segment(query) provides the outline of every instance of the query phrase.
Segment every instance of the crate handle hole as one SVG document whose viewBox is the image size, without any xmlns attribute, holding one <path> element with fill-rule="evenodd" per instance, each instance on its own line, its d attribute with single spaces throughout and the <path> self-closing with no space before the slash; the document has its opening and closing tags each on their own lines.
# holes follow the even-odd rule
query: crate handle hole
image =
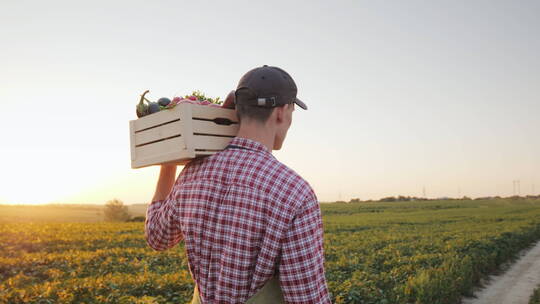
<svg viewBox="0 0 540 304">
<path fill-rule="evenodd" d="M 236 123 L 231 120 L 227 118 L 216 118 L 212 120 L 215 123 L 219 125 L 230 125 Z"/>
</svg>

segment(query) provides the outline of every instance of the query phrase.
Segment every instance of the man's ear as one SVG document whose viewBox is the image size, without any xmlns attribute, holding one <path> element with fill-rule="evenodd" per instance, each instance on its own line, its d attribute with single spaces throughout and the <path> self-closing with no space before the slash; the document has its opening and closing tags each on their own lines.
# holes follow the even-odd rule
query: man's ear
<svg viewBox="0 0 540 304">
<path fill-rule="evenodd" d="M 285 112 L 284 109 L 285 106 L 274 107 L 274 112 L 276 112 L 276 122 L 281 123 L 284 119 Z"/>
</svg>

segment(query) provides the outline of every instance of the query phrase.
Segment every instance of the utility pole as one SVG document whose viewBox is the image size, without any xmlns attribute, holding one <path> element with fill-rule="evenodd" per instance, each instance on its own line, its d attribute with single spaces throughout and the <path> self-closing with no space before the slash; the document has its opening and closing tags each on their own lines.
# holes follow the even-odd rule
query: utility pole
<svg viewBox="0 0 540 304">
<path fill-rule="evenodd" d="M 426 198 L 426 190 L 424 185 L 423 188 L 423 198 Z"/>
</svg>

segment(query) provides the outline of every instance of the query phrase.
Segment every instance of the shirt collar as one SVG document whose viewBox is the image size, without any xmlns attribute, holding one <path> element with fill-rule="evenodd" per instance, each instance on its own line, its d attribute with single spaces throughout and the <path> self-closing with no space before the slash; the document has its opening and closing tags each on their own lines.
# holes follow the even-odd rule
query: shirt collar
<svg viewBox="0 0 540 304">
<path fill-rule="evenodd" d="M 235 136 L 229 143 L 230 145 L 234 145 L 242 147 L 259 152 L 265 152 L 271 154 L 271 153 L 265 145 L 257 141 L 246 138 Z"/>
</svg>

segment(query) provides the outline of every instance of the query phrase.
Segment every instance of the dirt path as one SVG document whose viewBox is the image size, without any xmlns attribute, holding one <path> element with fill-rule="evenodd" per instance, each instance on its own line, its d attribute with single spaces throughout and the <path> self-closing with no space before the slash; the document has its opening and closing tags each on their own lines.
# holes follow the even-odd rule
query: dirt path
<svg viewBox="0 0 540 304">
<path fill-rule="evenodd" d="M 523 251 L 517 261 L 506 271 L 502 274 L 497 276 L 492 276 L 486 284 L 486 287 L 474 293 L 475 298 L 464 298 L 462 304 L 527 304 L 534 290 L 540 283 L 540 242 L 537 242 L 535 246 L 527 250 Z"/>
</svg>

